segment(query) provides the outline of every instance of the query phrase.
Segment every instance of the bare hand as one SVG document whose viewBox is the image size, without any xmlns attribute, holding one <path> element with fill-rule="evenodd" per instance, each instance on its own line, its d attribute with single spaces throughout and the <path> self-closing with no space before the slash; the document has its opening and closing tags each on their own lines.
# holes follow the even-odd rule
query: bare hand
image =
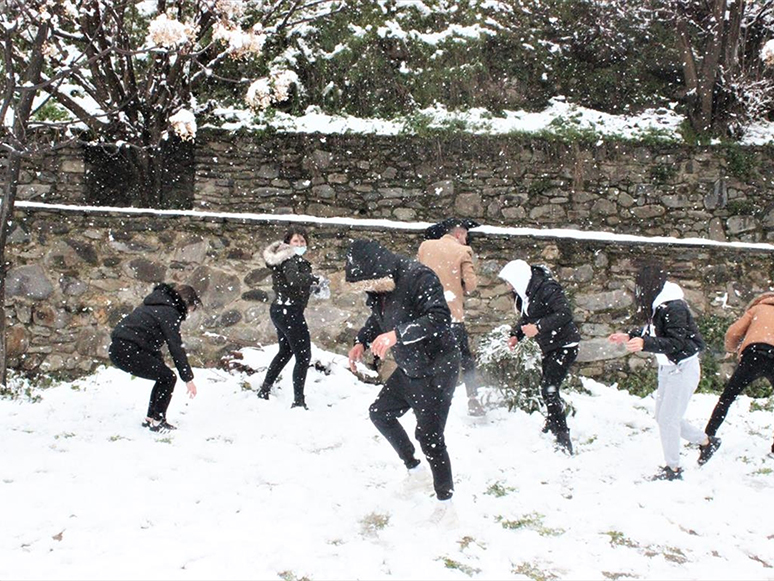
<svg viewBox="0 0 774 581">
<path fill-rule="evenodd" d="M 522 325 L 521 328 L 522 332 L 529 338 L 535 337 L 538 333 L 538 327 L 534 324 L 528 324 L 526 325 Z"/>
<path fill-rule="evenodd" d="M 507 343 L 510 350 L 514 349 L 517 344 L 519 340 L 517 336 L 510 336 Z"/>
<path fill-rule="evenodd" d="M 371 349 L 374 354 L 381 359 L 383 359 L 390 348 L 397 343 L 397 336 L 395 330 L 377 336 L 371 345 Z"/>
<path fill-rule="evenodd" d="M 626 343 L 626 347 L 627 351 L 632 352 L 632 353 L 642 351 L 644 346 L 644 341 L 641 337 L 636 337 L 631 339 Z"/>
<path fill-rule="evenodd" d="M 623 344 L 627 342 L 630 338 L 628 333 L 617 332 L 612 334 L 608 337 L 608 341 L 612 343 L 619 344 Z"/>
<path fill-rule="evenodd" d="M 192 379 L 191 381 L 187 382 L 186 384 L 187 390 L 188 395 L 189 393 L 189 398 L 193 399 L 197 394 L 197 389 Z"/>
<path fill-rule="evenodd" d="M 350 349 L 348 354 L 349 362 L 349 367 L 352 373 L 356 373 L 356 363 L 362 359 L 365 349 L 364 345 L 357 343 Z"/>
</svg>

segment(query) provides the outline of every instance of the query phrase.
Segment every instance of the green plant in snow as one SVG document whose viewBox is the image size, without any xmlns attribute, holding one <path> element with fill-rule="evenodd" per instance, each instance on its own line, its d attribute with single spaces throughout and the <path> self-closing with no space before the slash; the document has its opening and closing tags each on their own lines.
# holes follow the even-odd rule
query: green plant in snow
<svg viewBox="0 0 774 581">
<path fill-rule="evenodd" d="M 485 494 L 494 496 L 499 498 L 505 496 L 511 492 L 515 491 L 516 489 L 512 487 L 504 485 L 504 484 L 498 481 L 489 486 L 485 492 Z"/>
<path fill-rule="evenodd" d="M 558 578 L 557 575 L 547 570 L 543 570 L 531 563 L 523 562 L 512 569 L 513 573 L 526 576 L 535 581 L 550 581 Z"/>
<path fill-rule="evenodd" d="M 507 345 L 510 332 L 510 325 L 501 325 L 483 336 L 477 345 L 477 368 L 484 380 L 485 384 L 497 389 L 509 411 L 519 409 L 531 414 L 536 411 L 546 415 L 540 388 L 540 380 L 542 373 L 542 357 L 539 346 L 534 340 L 525 338 L 518 342 L 512 350 Z M 567 402 L 564 402 L 565 414 L 574 415 L 575 411 Z"/>
<path fill-rule="evenodd" d="M 756 411 L 761 411 L 770 412 L 774 411 L 774 396 L 770 396 L 767 398 L 762 398 L 759 400 L 755 400 L 751 401 L 749 409 L 751 412 Z"/>
<path fill-rule="evenodd" d="M 278 577 L 284 581 L 311 581 L 310 577 L 304 576 L 299 577 L 292 571 L 286 570 L 288 571 L 277 572 Z"/>
<path fill-rule="evenodd" d="M 473 567 L 457 561 L 448 557 L 440 557 L 436 560 L 439 560 L 443 562 L 446 568 L 450 569 L 454 569 L 458 570 L 467 575 L 471 577 L 481 572 L 481 569 Z"/>
<path fill-rule="evenodd" d="M 523 529 L 529 529 L 534 531 L 543 536 L 559 536 L 565 533 L 564 529 L 546 527 L 543 523 L 544 515 L 537 513 L 529 513 L 516 520 L 511 520 L 505 519 L 501 516 L 496 517 L 496 521 L 500 523 L 502 527 L 510 530 Z"/>
<path fill-rule="evenodd" d="M 631 540 L 627 537 L 620 531 L 613 530 L 603 533 L 610 537 L 610 543 L 612 547 L 618 546 L 622 546 L 629 547 L 633 548 L 639 546 L 635 542 Z"/>
<path fill-rule="evenodd" d="M 361 533 L 366 536 L 373 536 L 377 535 L 379 531 L 385 528 L 389 524 L 390 518 L 388 514 L 374 512 L 367 515 L 360 520 L 361 529 Z"/>
</svg>

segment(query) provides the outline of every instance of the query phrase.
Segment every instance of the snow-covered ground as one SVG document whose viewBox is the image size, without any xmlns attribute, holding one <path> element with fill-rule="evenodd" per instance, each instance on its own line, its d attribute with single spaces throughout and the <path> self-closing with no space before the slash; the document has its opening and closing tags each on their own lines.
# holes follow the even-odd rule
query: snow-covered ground
<svg viewBox="0 0 774 581">
<path fill-rule="evenodd" d="M 266 403 L 254 394 L 276 346 L 245 351 L 244 362 L 261 371 L 251 376 L 214 369 L 196 369 L 199 396 L 190 401 L 179 384 L 168 417 L 180 430 L 158 435 L 141 428 L 151 384 L 108 367 L 84 379 L 43 390 L 41 402 L 0 400 L 3 433 L 0 442 L 0 579 L 468 579 L 772 579 L 774 575 L 774 525 L 770 516 L 774 487 L 774 459 L 768 455 L 774 422 L 771 412 L 750 411 L 750 398 L 739 398 L 720 432 L 724 444 L 705 467 L 696 466 L 697 449 L 684 447 L 685 479 L 681 482 L 648 482 L 662 460 L 651 398 L 641 399 L 596 382 L 585 382 L 592 395 L 566 394 L 578 411 L 569 421 L 577 454 L 570 458 L 554 451 L 549 437 L 540 433 L 543 417 L 493 407 L 484 418 L 468 417 L 464 387 L 458 387 L 446 431 L 455 474 L 457 527 L 437 527 L 427 520 L 436 503 L 430 489 L 406 497 L 401 494 L 405 471 L 393 451 L 368 420 L 368 408 L 379 388 L 358 382 L 346 369 L 346 358 L 314 348 L 313 359 L 331 371 L 310 370 L 306 388 L 310 410 L 291 409 L 290 367 L 285 369 L 276 396 Z M 687 417 L 703 427 L 717 397 L 696 395 Z M 410 413 L 402 421 L 414 433 Z"/>
<path fill-rule="evenodd" d="M 396 135 L 402 133 L 411 133 L 413 124 L 419 123 L 431 128 L 454 127 L 457 132 L 461 130 L 476 134 L 495 134 L 576 131 L 592 132 L 601 136 L 635 139 L 658 137 L 665 140 L 681 142 L 680 127 L 686 117 L 674 111 L 675 103 L 668 107 L 651 108 L 637 115 L 616 115 L 600 112 L 571 103 L 561 96 L 552 99 L 549 106 L 541 112 L 505 111 L 497 116 L 481 108 L 464 111 L 451 111 L 440 105 L 421 110 L 407 118 L 393 120 L 360 118 L 343 115 L 328 115 L 311 106 L 301 115 L 294 116 L 275 111 L 271 116 L 264 118 L 247 109 L 220 108 L 213 111 L 221 121 L 216 126 L 231 130 L 274 128 L 278 131 L 331 134 L 347 133 Z M 763 145 L 774 141 L 774 124 L 763 120 L 745 128 L 741 145 Z"/>
</svg>

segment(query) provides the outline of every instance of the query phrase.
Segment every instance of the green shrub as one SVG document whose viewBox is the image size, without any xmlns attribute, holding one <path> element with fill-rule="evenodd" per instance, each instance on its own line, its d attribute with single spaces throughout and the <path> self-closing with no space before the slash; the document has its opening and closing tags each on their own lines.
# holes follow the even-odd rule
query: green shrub
<svg viewBox="0 0 774 581">
<path fill-rule="evenodd" d="M 542 357 L 539 346 L 534 340 L 525 338 L 518 342 L 514 349 L 509 349 L 508 344 L 510 325 L 501 325 L 491 331 L 480 339 L 477 350 L 477 368 L 485 384 L 497 389 L 503 403 L 509 411 L 519 409 L 531 414 L 536 411 L 546 414 L 540 388 L 540 380 L 542 373 Z M 574 416 L 575 410 L 571 405 L 563 401 L 565 414 Z"/>
<path fill-rule="evenodd" d="M 647 366 L 628 373 L 616 383 L 619 390 L 624 390 L 632 395 L 643 398 L 649 395 L 657 389 L 657 370 L 651 366 Z"/>
<path fill-rule="evenodd" d="M 756 176 L 758 166 L 758 161 L 755 153 L 745 150 L 741 145 L 735 144 L 729 144 L 726 149 L 726 159 L 728 174 L 741 180 L 747 181 Z"/>
</svg>

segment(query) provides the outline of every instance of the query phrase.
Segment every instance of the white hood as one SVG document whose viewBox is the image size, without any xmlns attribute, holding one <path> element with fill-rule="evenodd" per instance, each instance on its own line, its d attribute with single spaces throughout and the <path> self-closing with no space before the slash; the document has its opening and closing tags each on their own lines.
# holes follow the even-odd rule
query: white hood
<svg viewBox="0 0 774 581">
<path fill-rule="evenodd" d="M 682 300 L 684 297 L 684 292 L 677 284 L 666 281 L 661 291 L 654 300 L 652 304 L 652 311 L 655 312 L 659 305 L 672 300 Z M 656 353 L 655 356 L 659 365 L 670 366 L 674 365 L 665 354 L 660 353 Z M 654 325 L 650 324 L 646 329 L 648 334 L 655 337 L 656 335 Z"/>
<path fill-rule="evenodd" d="M 524 260 L 513 260 L 505 265 L 498 276 L 512 286 L 522 300 L 522 312 L 526 312 L 528 302 L 526 291 L 532 276 L 532 270 L 530 265 Z"/>
<path fill-rule="evenodd" d="M 680 286 L 673 282 L 666 281 L 661 291 L 654 300 L 652 304 L 652 309 L 654 313 L 658 306 L 666 302 L 676 300 L 680 300 L 684 299 L 684 293 Z"/>
</svg>

